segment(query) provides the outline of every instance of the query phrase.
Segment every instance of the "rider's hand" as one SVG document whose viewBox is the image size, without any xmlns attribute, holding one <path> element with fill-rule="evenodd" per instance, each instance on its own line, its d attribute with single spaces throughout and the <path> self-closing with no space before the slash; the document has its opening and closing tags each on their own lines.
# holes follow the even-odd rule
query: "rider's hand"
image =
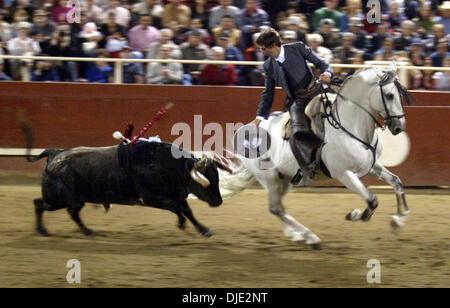
<svg viewBox="0 0 450 308">
<path fill-rule="evenodd" d="M 331 81 L 331 79 L 329 75 L 327 74 L 321 74 L 319 78 L 320 78 L 320 80 L 326 83 L 330 83 Z"/>
<path fill-rule="evenodd" d="M 260 123 L 262 120 L 261 120 L 257 118 L 256 118 L 251 122 L 249 123 L 251 123 L 258 127 Z"/>
</svg>

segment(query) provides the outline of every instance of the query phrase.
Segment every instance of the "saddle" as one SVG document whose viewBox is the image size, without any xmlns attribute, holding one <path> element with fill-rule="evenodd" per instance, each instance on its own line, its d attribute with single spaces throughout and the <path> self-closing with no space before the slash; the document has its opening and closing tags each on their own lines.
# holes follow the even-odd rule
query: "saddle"
<svg viewBox="0 0 450 308">
<path fill-rule="evenodd" d="M 314 134 L 321 139 L 324 140 L 324 120 L 325 120 L 323 116 L 325 112 L 323 105 L 320 100 L 320 95 L 312 99 L 310 103 L 309 102 L 305 110 L 306 115 L 311 121 L 311 128 Z M 289 140 L 291 135 L 291 121 L 289 113 L 285 113 L 283 117 L 281 136 L 283 140 Z M 334 102 L 336 95 L 334 94 L 328 94 L 329 99 Z"/>
</svg>

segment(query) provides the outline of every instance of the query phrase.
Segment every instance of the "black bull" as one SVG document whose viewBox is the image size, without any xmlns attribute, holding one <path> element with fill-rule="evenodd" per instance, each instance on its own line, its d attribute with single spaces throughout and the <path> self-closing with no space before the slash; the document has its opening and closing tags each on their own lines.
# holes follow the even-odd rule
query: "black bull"
<svg viewBox="0 0 450 308">
<path fill-rule="evenodd" d="M 37 231 L 44 235 L 48 234 L 42 222 L 43 211 L 54 211 L 59 209 L 66 208 L 72 218 L 86 235 L 92 234 L 92 230 L 88 229 L 80 219 L 79 213 L 86 202 L 103 204 L 107 210 L 111 203 L 130 205 L 139 205 L 159 208 L 171 211 L 177 215 L 179 228 L 183 228 L 187 217 L 191 221 L 199 232 L 205 236 L 211 236 L 213 232 L 201 224 L 195 219 L 186 199 L 189 194 L 193 194 L 214 208 L 222 204 L 217 167 L 232 172 L 229 168 L 214 160 L 205 157 L 201 159 L 195 157 L 190 153 L 175 147 L 176 153 L 181 154 L 182 158 L 176 158 L 172 155 L 173 145 L 168 143 L 148 142 L 139 142 L 131 148 L 124 145 L 95 148 L 82 147 L 64 150 L 54 149 L 47 149 L 38 156 L 33 158 L 27 157 L 28 161 L 35 161 L 48 156 L 47 165 L 42 178 L 42 197 L 34 200 L 37 222 Z"/>
</svg>

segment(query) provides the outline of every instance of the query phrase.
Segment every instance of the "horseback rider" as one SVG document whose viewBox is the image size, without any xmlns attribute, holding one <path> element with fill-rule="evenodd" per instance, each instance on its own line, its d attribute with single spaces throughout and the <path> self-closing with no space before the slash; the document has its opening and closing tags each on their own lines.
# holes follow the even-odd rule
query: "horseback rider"
<svg viewBox="0 0 450 308">
<path fill-rule="evenodd" d="M 314 173 L 312 159 L 314 152 L 321 145 L 322 140 L 314 135 L 311 129 L 310 121 L 304 113 L 307 105 L 319 92 L 319 86 L 316 82 L 312 72 L 306 61 L 312 62 L 321 72 L 319 79 L 327 83 L 331 81 L 333 70 L 329 64 L 317 57 L 310 48 L 301 42 L 282 45 L 282 41 L 278 32 L 273 29 L 268 29 L 259 36 L 256 43 L 264 55 L 268 56 L 264 63 L 265 79 L 265 89 L 262 93 L 262 98 L 258 108 L 257 117 L 251 122 L 257 126 L 263 120 L 268 118 L 273 102 L 276 85 L 280 85 L 288 95 L 285 104 L 290 114 L 292 131 L 290 139 L 290 144 L 295 157 L 301 167 L 291 182 L 296 185 L 302 178 L 302 184 L 306 186 L 311 184 Z"/>
</svg>

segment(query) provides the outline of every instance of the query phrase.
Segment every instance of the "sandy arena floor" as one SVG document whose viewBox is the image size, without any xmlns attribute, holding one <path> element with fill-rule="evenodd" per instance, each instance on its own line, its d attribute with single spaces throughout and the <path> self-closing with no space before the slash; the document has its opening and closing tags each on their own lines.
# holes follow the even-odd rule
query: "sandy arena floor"
<svg viewBox="0 0 450 308">
<path fill-rule="evenodd" d="M 381 205 L 369 223 L 344 221 L 344 216 L 353 208 L 365 208 L 364 202 L 355 194 L 330 192 L 325 189 L 304 193 L 295 190 L 286 197 L 285 204 L 289 213 L 316 233 L 323 240 L 323 249 L 315 252 L 306 246 L 294 243 L 285 238 L 277 218 L 269 213 L 265 191 L 253 189 L 227 200 L 218 208 L 209 208 L 207 204 L 197 201 L 189 202 L 198 220 L 216 232 L 212 238 L 201 237 L 188 221 L 186 231 L 176 228 L 176 215 L 158 209 L 115 205 L 107 215 L 101 206 L 86 205 L 81 214 L 85 224 L 98 232 L 90 237 L 83 236 L 65 210 L 44 214 L 45 225 L 53 236 L 46 238 L 34 233 L 34 213 L 32 199 L 40 195 L 40 187 L 32 185 L 22 186 L 5 185 L 0 187 L 0 287 L 74 287 L 66 282 L 66 264 L 69 259 L 78 259 L 81 263 L 81 283 L 78 287 L 333 287 L 450 287 L 449 243 L 450 191 L 412 191 L 407 197 L 411 211 L 405 228 L 398 234 L 392 233 L 389 222 L 396 209 L 394 193 L 377 193 Z M 367 284 L 366 275 L 369 270 L 366 266 L 368 259 L 378 259 L 381 263 L 381 285 Z"/>
</svg>

